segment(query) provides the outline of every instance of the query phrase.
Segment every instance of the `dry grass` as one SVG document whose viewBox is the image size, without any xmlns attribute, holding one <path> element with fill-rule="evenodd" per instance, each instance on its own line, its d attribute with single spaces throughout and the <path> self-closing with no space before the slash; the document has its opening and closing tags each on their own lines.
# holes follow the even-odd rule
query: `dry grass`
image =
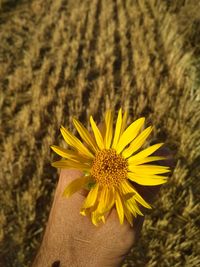
<svg viewBox="0 0 200 267">
<path fill-rule="evenodd" d="M 0 164 L 1 168 L 0 179 L 0 252 L 0 266 L 28 266 L 37 248 L 44 229 L 57 180 L 56 170 L 49 165 L 53 158 L 49 145 L 61 142 L 58 129 L 61 124 L 70 128 L 71 117 L 76 116 L 87 125 L 88 115 L 93 114 L 98 121 L 107 107 L 118 110 L 119 106 L 129 110 L 132 120 L 142 115 L 147 116 L 147 123 L 155 124 L 154 138 L 164 142 L 173 150 L 177 164 L 168 184 L 163 187 L 151 213 L 147 216 L 141 240 L 128 256 L 123 266 L 181 266 L 200 266 L 199 226 L 200 222 L 199 194 L 200 150 L 200 62 L 199 58 L 200 52 L 199 40 L 200 32 L 200 6 L 198 1 L 114 0 L 110 1 L 102 0 L 55 0 L 38 0 L 26 1 L 2 0 L 0 4 L 0 80 L 1 84 L 0 95 Z"/>
</svg>

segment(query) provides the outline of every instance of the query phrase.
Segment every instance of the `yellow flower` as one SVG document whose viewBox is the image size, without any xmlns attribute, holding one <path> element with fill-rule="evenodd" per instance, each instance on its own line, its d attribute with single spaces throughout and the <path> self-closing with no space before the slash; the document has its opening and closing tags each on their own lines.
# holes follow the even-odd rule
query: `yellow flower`
<svg viewBox="0 0 200 267">
<path fill-rule="evenodd" d="M 97 225 L 99 221 L 105 222 L 105 215 L 115 206 L 117 211 L 120 223 L 122 224 L 125 216 L 131 226 L 134 218 L 138 215 L 143 215 L 139 208 L 138 204 L 150 209 L 151 207 L 141 196 L 134 187 L 131 181 L 140 185 L 151 186 L 162 184 L 166 182 L 166 177 L 161 175 L 170 171 L 168 167 L 162 166 L 150 165 L 145 163 L 157 161 L 165 158 L 156 156 L 149 156 L 163 145 L 162 143 L 156 144 L 138 152 L 138 151 L 144 143 L 152 130 L 151 126 L 142 131 L 141 129 L 145 121 L 143 117 L 134 122 L 126 129 L 127 112 L 122 116 L 121 108 L 118 113 L 115 129 L 113 129 L 113 114 L 109 109 L 105 115 L 105 129 L 101 132 L 94 121 L 92 115 L 90 118 L 91 127 L 95 136 L 93 138 L 87 129 L 77 120 L 73 118 L 73 122 L 84 144 L 76 137 L 62 126 L 60 130 L 63 137 L 66 142 L 73 149 L 66 149 L 55 146 L 50 146 L 54 151 L 65 159 L 51 163 L 53 166 L 59 168 L 68 168 L 77 169 L 83 171 L 83 175 L 69 184 L 64 191 L 64 196 L 70 196 L 74 193 L 83 188 L 88 189 L 88 194 L 81 208 L 81 214 L 91 216 L 93 224 Z"/>
</svg>

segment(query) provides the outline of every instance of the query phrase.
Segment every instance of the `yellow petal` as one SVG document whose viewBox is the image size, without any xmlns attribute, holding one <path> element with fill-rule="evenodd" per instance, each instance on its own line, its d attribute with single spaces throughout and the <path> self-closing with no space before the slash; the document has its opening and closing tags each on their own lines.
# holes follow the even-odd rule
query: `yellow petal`
<svg viewBox="0 0 200 267">
<path fill-rule="evenodd" d="M 129 211 L 134 217 L 137 217 L 137 213 L 135 209 L 134 210 L 135 205 L 134 207 L 133 204 L 129 202 L 126 202 L 126 207 Z"/>
<path fill-rule="evenodd" d="M 109 187 L 107 199 L 107 205 L 105 207 L 104 213 L 105 213 L 111 210 L 115 202 L 115 190 L 113 186 L 112 186 L 110 187 Z"/>
<path fill-rule="evenodd" d="M 120 188 L 120 189 L 122 193 L 125 200 L 127 200 L 135 195 L 135 189 L 134 191 L 132 187 L 128 187 L 127 184 L 127 180 L 126 180 L 122 182 L 121 181 Z"/>
<path fill-rule="evenodd" d="M 102 150 L 105 148 L 102 136 L 95 122 L 94 121 L 92 116 L 90 116 L 90 121 L 92 129 L 94 133 L 94 134 L 98 147 Z"/>
<path fill-rule="evenodd" d="M 86 198 L 82 207 L 84 209 L 89 208 L 93 206 L 94 206 L 95 203 L 97 198 L 99 186 L 99 184 L 96 184 L 90 191 Z"/>
<path fill-rule="evenodd" d="M 107 212 L 110 211 L 110 210 L 113 206 L 115 202 L 114 193 L 114 189 L 113 187 L 109 187 L 109 188 L 105 186 L 106 187 L 103 187 L 101 194 L 99 198 L 99 204 L 97 208 L 97 212 L 101 215 L 103 215 Z"/>
<path fill-rule="evenodd" d="M 105 224 L 105 216 L 101 216 L 101 219 L 104 224 Z"/>
<path fill-rule="evenodd" d="M 113 148 L 115 149 L 119 139 L 121 130 L 122 122 L 122 110 L 120 109 L 118 113 L 117 121 L 116 124 L 114 137 L 112 147 Z"/>
<path fill-rule="evenodd" d="M 129 112 L 125 111 L 123 116 L 122 121 L 120 135 L 122 135 L 126 127 L 127 120 L 128 114 L 128 113 Z"/>
<path fill-rule="evenodd" d="M 106 125 L 105 121 L 101 123 L 100 122 L 99 129 L 100 133 L 101 133 L 103 141 L 105 139 L 106 131 Z"/>
<path fill-rule="evenodd" d="M 99 204 L 97 208 L 97 211 L 98 213 L 103 215 L 103 213 L 105 209 L 106 203 L 107 205 L 108 197 L 108 189 L 105 185 L 102 189 L 102 190 L 100 194 L 99 200 Z"/>
<path fill-rule="evenodd" d="M 160 144 L 156 144 L 149 147 L 140 152 L 133 156 L 128 159 L 128 163 L 130 164 L 136 161 L 143 159 L 147 157 L 153 153 L 160 148 L 163 144 L 164 143 L 158 143 Z"/>
<path fill-rule="evenodd" d="M 137 166 L 133 165 L 129 165 L 128 168 L 131 172 L 138 174 L 146 175 L 147 173 L 147 175 L 162 174 L 170 172 L 169 167 L 164 166 L 148 165 L 141 165 Z"/>
<path fill-rule="evenodd" d="M 92 139 L 91 136 L 88 131 L 83 125 L 82 123 L 74 118 L 73 121 L 74 125 L 76 128 L 81 137 L 86 144 L 88 144 L 95 153 L 98 152 L 98 149 L 95 143 Z"/>
<path fill-rule="evenodd" d="M 122 185 L 122 186 L 127 189 L 125 189 L 126 192 L 130 192 L 134 193 L 133 196 L 134 199 L 136 200 L 142 205 L 147 208 L 151 209 L 151 207 L 140 195 L 130 183 L 127 180 L 123 182 Z"/>
<path fill-rule="evenodd" d="M 92 222 L 96 227 L 97 225 L 97 217 L 95 212 L 92 212 L 91 216 Z"/>
<path fill-rule="evenodd" d="M 124 213 L 127 220 L 130 224 L 132 227 L 133 225 L 133 217 L 131 213 L 126 205 L 124 205 Z"/>
<path fill-rule="evenodd" d="M 129 172 L 128 172 L 127 176 L 130 180 L 139 184 L 142 185 L 150 186 L 163 184 L 167 182 L 166 177 L 162 176 L 154 175 L 142 175 L 136 174 Z"/>
<path fill-rule="evenodd" d="M 100 221 L 99 214 L 98 215 L 97 211 L 95 211 L 91 213 L 91 215 L 92 223 L 96 226 L 97 226 L 99 221 Z"/>
<path fill-rule="evenodd" d="M 68 168 L 72 169 L 85 170 L 89 171 L 91 168 L 90 166 L 83 163 L 67 160 L 61 160 L 59 161 L 58 161 L 51 163 L 52 166 L 58 168 L 66 168 L 66 169 Z"/>
<path fill-rule="evenodd" d="M 86 209 L 82 209 L 80 212 L 80 213 L 82 216 L 86 216 L 89 215 L 88 210 Z"/>
<path fill-rule="evenodd" d="M 90 177 L 86 176 L 83 176 L 83 177 L 73 180 L 65 189 L 63 193 L 63 196 L 68 197 L 69 197 L 76 192 L 83 188 L 84 188 L 85 184 L 89 181 Z"/>
<path fill-rule="evenodd" d="M 134 139 L 131 143 L 129 147 L 122 152 L 122 156 L 125 158 L 128 158 L 129 157 L 141 147 L 142 147 L 142 146 L 148 137 L 152 130 L 152 127 L 151 126 L 146 129 Z"/>
<path fill-rule="evenodd" d="M 137 215 L 138 214 L 142 216 L 144 216 L 144 215 L 140 210 L 134 198 L 132 198 L 126 202 L 126 205 L 130 212 L 136 217 Z"/>
<path fill-rule="evenodd" d="M 131 164 L 138 165 L 139 165 L 150 162 L 158 161 L 162 160 L 166 160 L 166 157 L 154 156 L 149 156 L 151 157 L 142 158 L 144 159 L 135 160 L 131 161 Z"/>
<path fill-rule="evenodd" d="M 91 213 L 91 215 L 92 223 L 97 226 L 97 225 L 100 221 L 104 221 L 102 222 L 105 223 L 105 217 L 101 214 L 98 212 L 97 208 L 99 204 L 96 200 L 96 202 L 95 205 L 89 209 Z"/>
<path fill-rule="evenodd" d="M 138 134 L 138 133 L 143 125 L 145 120 L 145 118 L 140 118 L 134 122 L 125 130 L 121 136 L 117 145 L 116 150 L 118 154 L 135 138 Z"/>
<path fill-rule="evenodd" d="M 51 146 L 50 146 L 52 150 L 62 157 L 66 158 L 71 159 L 73 160 L 74 158 L 77 159 L 78 157 L 78 153 L 71 150 L 69 150 L 53 145 Z"/>
<path fill-rule="evenodd" d="M 104 216 L 100 216 L 96 211 L 94 213 L 93 211 L 91 215 L 92 223 L 96 226 L 98 226 L 98 224 L 101 220 L 105 225 L 105 217 Z"/>
<path fill-rule="evenodd" d="M 85 155 L 90 158 L 94 158 L 94 155 L 84 146 L 80 140 L 73 135 L 66 129 L 62 126 L 61 126 L 60 130 L 62 135 L 64 139 L 69 145 L 73 147 L 78 151 L 84 155 Z"/>
<path fill-rule="evenodd" d="M 66 149 L 53 145 L 52 144 L 51 149 L 59 155 L 64 158 L 70 159 L 70 160 L 79 162 L 79 161 L 83 163 L 84 162 L 91 162 L 91 159 L 85 158 L 77 152 L 70 150 Z"/>
<path fill-rule="evenodd" d="M 135 194 L 134 198 L 136 198 L 134 199 L 138 201 L 136 202 L 138 202 L 143 206 L 149 209 L 153 209 L 152 208 L 139 194 Z"/>
<path fill-rule="evenodd" d="M 116 198 L 115 202 L 116 204 L 116 208 L 118 215 L 120 223 L 121 224 L 123 224 L 124 218 L 124 211 L 122 201 L 120 196 L 118 192 L 116 190 L 116 195 L 115 193 Z"/>
<path fill-rule="evenodd" d="M 104 143 L 106 149 L 109 149 L 110 147 L 113 136 L 113 115 L 111 111 L 112 110 L 108 110 L 106 113 L 105 118 L 106 127 L 106 131 Z"/>
</svg>

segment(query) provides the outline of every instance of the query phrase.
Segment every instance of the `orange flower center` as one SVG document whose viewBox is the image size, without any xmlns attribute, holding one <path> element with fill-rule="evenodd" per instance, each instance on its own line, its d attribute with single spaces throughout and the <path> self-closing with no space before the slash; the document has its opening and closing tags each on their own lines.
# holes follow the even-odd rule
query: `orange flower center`
<svg viewBox="0 0 200 267">
<path fill-rule="evenodd" d="M 126 160 L 120 155 L 118 155 L 114 149 L 104 149 L 96 154 L 91 170 L 91 175 L 93 176 L 97 183 L 101 184 L 99 185 L 117 186 L 121 183 L 123 179 L 126 179 L 128 170 L 128 164 Z"/>
</svg>

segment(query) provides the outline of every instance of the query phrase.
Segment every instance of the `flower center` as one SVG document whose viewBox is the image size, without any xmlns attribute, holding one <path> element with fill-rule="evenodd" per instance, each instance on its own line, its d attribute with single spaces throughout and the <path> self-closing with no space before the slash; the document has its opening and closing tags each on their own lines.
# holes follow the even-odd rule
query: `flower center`
<svg viewBox="0 0 200 267">
<path fill-rule="evenodd" d="M 127 177 L 128 165 L 127 161 L 120 155 L 118 155 L 114 149 L 104 149 L 96 154 L 91 170 L 91 175 L 93 176 L 97 183 L 104 186 L 105 185 L 113 185 L 117 186 L 121 181 Z"/>
</svg>

